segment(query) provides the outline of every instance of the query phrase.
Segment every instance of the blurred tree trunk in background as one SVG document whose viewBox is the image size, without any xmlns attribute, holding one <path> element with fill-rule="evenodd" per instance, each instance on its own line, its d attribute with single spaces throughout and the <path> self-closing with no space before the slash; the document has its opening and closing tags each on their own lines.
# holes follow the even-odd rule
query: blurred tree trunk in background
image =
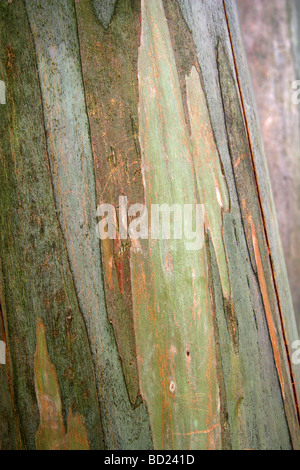
<svg viewBox="0 0 300 470">
<path fill-rule="evenodd" d="M 299 287 L 300 269 L 300 104 L 293 103 L 293 82 L 300 79 L 300 0 L 276 0 L 272 2 L 261 0 L 238 0 L 238 5 L 247 54 L 258 110 L 266 154 L 271 180 L 279 226 L 296 316 L 300 327 L 300 291 Z"/>
<path fill-rule="evenodd" d="M 0 340 L 6 344 L 6 364 L 0 364 L 0 448 L 55 449 L 268 449 L 299 448 L 299 368 L 290 359 L 297 333 L 259 126 L 255 110 L 235 2 L 192 0 L 74 0 L 0 1 L 0 79 L 7 85 L 6 105 L 0 106 L 0 301 L 1 309 Z M 205 238 L 202 250 L 188 251 L 184 240 L 119 239 L 98 241 L 96 208 L 100 203 L 113 204 L 119 210 L 119 196 L 126 196 L 129 204 L 145 204 L 150 214 L 151 204 L 205 205 Z"/>
</svg>

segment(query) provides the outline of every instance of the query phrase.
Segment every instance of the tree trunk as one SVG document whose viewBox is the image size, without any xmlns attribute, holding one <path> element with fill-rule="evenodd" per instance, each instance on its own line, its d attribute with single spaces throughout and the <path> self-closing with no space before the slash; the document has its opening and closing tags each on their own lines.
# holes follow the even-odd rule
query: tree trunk
<svg viewBox="0 0 300 470">
<path fill-rule="evenodd" d="M 270 174 L 279 226 L 296 315 L 300 327 L 300 293 L 298 283 L 300 275 L 300 159 L 300 123 L 299 106 L 293 102 L 293 84 L 300 76 L 300 19 L 300 8 L 298 0 L 277 0 L 271 3 L 260 0 L 249 2 L 245 0 L 239 0 L 238 5 L 248 58 L 258 109 L 262 132 Z"/>
<path fill-rule="evenodd" d="M 1 401 L 0 448 L 55 449 L 238 449 L 299 448 L 299 367 L 291 361 L 292 346 L 297 334 L 259 126 L 254 107 L 235 3 L 231 0 L 210 2 L 201 0 L 78 0 L 0 1 L 0 77 L 6 86 L 6 105 L 1 105 L 0 136 L 1 272 L 0 285 L 2 340 L 6 346 L 6 364 L 0 365 Z M 198 251 L 187 250 L 185 239 L 122 239 L 119 225 L 116 238 L 98 241 L 96 207 L 104 203 L 119 207 L 119 196 L 127 196 L 128 206 L 144 203 L 150 215 L 152 204 L 204 205 L 205 245 Z"/>
</svg>

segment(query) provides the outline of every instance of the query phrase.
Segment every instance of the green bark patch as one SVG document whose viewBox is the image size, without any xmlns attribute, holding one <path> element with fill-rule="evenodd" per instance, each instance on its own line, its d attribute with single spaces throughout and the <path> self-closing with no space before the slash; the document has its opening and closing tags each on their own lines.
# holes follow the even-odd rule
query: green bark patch
<svg viewBox="0 0 300 470">
<path fill-rule="evenodd" d="M 74 417 L 70 408 L 69 412 L 67 434 L 65 430 L 62 413 L 62 405 L 58 381 L 55 366 L 51 364 L 48 352 L 44 325 L 41 319 L 37 320 L 37 346 L 34 363 L 35 375 L 35 386 L 40 416 L 40 422 L 36 437 L 36 446 L 37 450 L 62 450 L 76 448 L 79 450 L 89 450 L 89 445 L 87 433 L 82 416 L 77 413 Z"/>
<path fill-rule="evenodd" d="M 138 360 L 142 394 L 147 404 L 155 449 L 221 448 L 221 431 L 219 409 L 219 390 L 216 372 L 216 356 L 214 340 L 214 331 L 208 285 L 207 261 L 205 248 L 195 252 L 186 250 L 184 240 L 161 240 L 135 241 L 132 247 L 132 277 Z M 146 204 L 150 212 L 151 204 L 195 204 L 197 200 L 195 187 L 193 183 L 193 164 L 189 134 L 185 119 L 178 75 L 168 27 L 161 1 L 153 2 L 142 1 L 142 22 L 141 45 L 139 51 L 139 88 L 140 96 L 139 131 L 142 155 L 142 165 L 146 197 Z M 171 230 L 175 227 L 172 221 Z"/>
<path fill-rule="evenodd" d="M 229 212 L 230 208 L 230 202 L 227 184 L 222 171 L 221 163 L 214 139 L 214 136 L 207 107 L 206 100 L 197 69 L 193 67 L 190 74 L 186 79 L 187 87 L 187 98 L 191 128 L 191 137 L 193 148 L 193 158 L 197 182 L 200 196 L 200 200 L 205 206 L 206 229 L 210 231 L 212 241 L 218 265 L 228 322 L 228 328 L 230 332 L 234 348 L 238 349 L 238 327 L 233 304 L 228 268 L 228 264 L 223 237 L 223 212 Z"/>
</svg>

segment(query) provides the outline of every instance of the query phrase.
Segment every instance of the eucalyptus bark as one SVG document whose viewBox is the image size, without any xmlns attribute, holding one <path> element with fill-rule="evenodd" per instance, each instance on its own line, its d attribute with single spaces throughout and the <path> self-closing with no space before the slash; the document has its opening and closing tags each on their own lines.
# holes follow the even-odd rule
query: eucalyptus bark
<svg viewBox="0 0 300 470">
<path fill-rule="evenodd" d="M 292 344 L 297 334 L 259 126 L 255 110 L 235 3 L 231 1 L 173 0 L 80 0 L 0 1 L 0 79 L 6 83 L 6 105 L 0 106 L 0 173 L 1 339 L 6 345 L 6 365 L 0 365 L 0 447 L 4 449 L 153 449 L 299 449 L 299 367 L 291 363 Z M 183 240 L 99 240 L 96 233 L 96 207 L 102 203 L 118 206 L 120 195 L 127 196 L 129 206 L 136 203 L 145 204 L 150 214 L 151 204 L 205 205 L 205 243 L 200 251 L 187 251 Z"/>
<path fill-rule="evenodd" d="M 274 197 L 279 226 L 291 289 L 296 317 L 300 326 L 300 294 L 299 287 L 300 265 L 300 122 L 299 105 L 293 97 L 297 98 L 299 94 L 294 88 L 296 81 L 300 79 L 300 5 L 298 0 L 278 0 L 272 3 L 261 0 L 250 2 L 246 0 L 238 0 L 238 4 L 241 22 L 252 80 L 257 104 Z"/>
</svg>

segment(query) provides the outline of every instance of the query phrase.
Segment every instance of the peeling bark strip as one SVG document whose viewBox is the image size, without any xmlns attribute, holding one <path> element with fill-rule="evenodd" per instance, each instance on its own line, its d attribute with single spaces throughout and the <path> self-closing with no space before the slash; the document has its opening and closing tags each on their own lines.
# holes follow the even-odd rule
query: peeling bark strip
<svg viewBox="0 0 300 470">
<path fill-rule="evenodd" d="M 277 216 L 270 186 L 270 180 L 263 145 L 256 108 L 253 104 L 254 100 L 244 48 L 244 41 L 238 27 L 238 12 L 236 4 L 229 0 L 223 0 L 223 6 L 226 16 L 227 28 L 230 33 L 231 48 L 234 50 L 235 68 L 238 77 L 239 87 L 242 93 L 242 99 L 243 109 L 247 125 L 248 136 L 250 144 L 253 161 L 255 165 L 255 172 L 262 211 L 272 266 L 272 270 L 278 303 L 280 308 L 282 328 L 286 339 L 286 347 L 291 358 L 292 353 L 291 346 L 298 337 L 297 328 L 288 281 L 286 269 L 278 227 L 277 220 Z M 300 384 L 300 365 L 290 363 L 290 369 L 294 378 L 294 383 L 297 393 L 299 410 Z"/>
<path fill-rule="evenodd" d="M 276 365 L 292 439 L 295 446 L 299 446 L 299 428 L 297 400 L 293 384 L 294 380 L 291 373 L 285 342 L 284 331 L 282 331 L 280 307 L 274 286 L 267 240 L 265 236 L 264 221 L 260 208 L 260 204 L 255 175 L 247 131 L 241 107 L 240 100 L 229 62 L 221 42 L 219 42 L 218 53 L 218 62 L 228 141 L 242 214 L 249 252 L 254 254 L 253 267 L 258 277 L 261 292 Z M 271 272 L 271 276 L 265 274 Z"/>
<path fill-rule="evenodd" d="M 219 391 L 216 373 L 214 334 L 209 292 L 207 282 L 207 265 L 205 249 L 196 252 L 186 251 L 183 240 L 160 241 L 152 240 L 148 242 L 139 242 L 131 249 L 133 295 L 138 357 L 142 395 L 147 404 L 155 448 L 171 449 L 206 448 L 217 449 L 221 447 L 221 431 L 219 409 Z M 152 203 L 183 204 L 196 204 L 196 190 L 193 184 L 193 165 L 190 139 L 185 119 L 177 70 L 169 32 L 161 0 L 152 2 L 142 0 L 142 24 L 141 45 L 139 51 L 139 89 L 140 95 L 139 112 L 140 138 L 147 207 Z"/>
<path fill-rule="evenodd" d="M 228 268 L 228 264 L 223 237 L 223 212 L 230 212 L 230 201 L 227 184 L 222 171 L 220 158 L 215 144 L 213 131 L 211 125 L 205 97 L 198 72 L 194 66 L 190 74 L 186 79 L 187 93 L 187 99 L 191 128 L 191 137 L 193 148 L 193 153 L 195 170 L 200 196 L 200 201 L 205 204 L 206 227 L 210 232 L 213 245 L 216 255 L 223 293 L 225 302 L 226 316 L 228 323 L 228 329 L 231 335 L 235 350 L 238 348 L 238 327 L 232 298 Z"/>
<path fill-rule="evenodd" d="M 272 4 L 258 0 L 253 1 L 250 5 L 247 1 L 239 0 L 238 5 L 248 56 L 260 119 L 264 143 L 276 206 L 276 213 L 278 220 L 295 310 L 296 317 L 300 327 L 300 293 L 299 288 L 300 260 L 300 211 L 299 198 L 294 196 L 300 193 L 300 123 L 299 106 L 293 105 L 292 84 L 299 77 L 300 55 L 300 3 L 296 0 L 277 0 Z M 299 335 L 293 321 L 291 307 L 289 317 L 286 310 L 282 307 L 284 329 L 286 338 L 287 347 L 292 355 L 291 345 L 298 339 Z M 295 377 L 295 385 L 298 389 L 298 403 L 300 395 L 300 365 L 291 364 L 291 368 Z M 280 300 L 282 305 L 281 285 L 277 277 L 277 288 Z M 274 249 L 271 253 L 275 271 L 279 271 L 274 256 Z M 275 76 L 274 86 L 270 90 L 269 83 Z M 257 47 L 259 43 L 259 54 L 257 54 Z M 269 240 L 273 240 L 269 232 Z M 281 67 L 277 68 L 280 61 Z"/>
<path fill-rule="evenodd" d="M 35 386 L 40 415 L 40 424 L 36 436 L 36 446 L 37 450 L 71 450 L 75 448 L 79 450 L 89 450 L 89 444 L 86 427 L 85 427 L 83 418 L 80 414 L 73 415 L 71 408 L 69 410 L 67 434 L 65 431 L 63 420 L 61 399 L 58 381 L 55 367 L 51 362 L 48 354 L 44 324 L 40 318 L 37 322 L 37 347 L 34 360 L 35 374 Z"/>
<path fill-rule="evenodd" d="M 88 115 L 91 128 L 91 139 L 93 151 L 96 182 L 97 206 L 102 203 L 114 205 L 119 211 L 119 196 L 126 195 L 129 205 L 143 202 L 144 198 L 142 186 L 141 165 L 137 129 L 138 90 L 137 73 L 137 61 L 140 32 L 140 11 L 130 0 L 118 2 L 113 19 L 107 31 L 100 24 L 92 8 L 92 2 L 89 0 L 76 5 L 81 56 Z M 104 282 L 107 314 L 113 327 L 118 348 L 122 363 L 124 375 L 131 403 L 134 406 L 139 403 L 140 397 L 133 323 L 131 282 L 130 275 L 130 240 L 106 240 L 101 241 L 104 272 Z M 99 1 L 94 3 L 102 5 Z"/>
<path fill-rule="evenodd" d="M 205 97 L 197 70 L 193 67 L 190 74 L 186 79 L 187 93 L 187 98 L 191 128 L 191 136 L 192 140 L 195 170 L 200 194 L 200 200 L 204 202 L 206 210 L 207 224 L 207 229 L 210 230 L 212 239 L 218 262 L 223 292 L 226 299 L 230 299 L 230 285 L 226 257 L 222 235 L 223 223 L 222 213 L 230 211 L 230 203 L 227 185 L 221 168 L 220 159 L 215 144 Z"/>
<path fill-rule="evenodd" d="M 300 192 L 300 125 L 299 106 L 293 104 L 293 94 L 292 85 L 294 81 L 300 78 L 299 70 L 300 44 L 300 25 L 299 4 L 298 0 L 276 0 L 272 2 L 239 0 L 237 3 L 243 32 L 252 81 L 254 89 L 271 180 L 279 226 L 291 289 L 296 317 L 298 321 L 298 331 L 300 327 L 300 292 L 299 288 L 300 266 L 300 206 L 299 202 Z M 296 43 L 293 52 L 293 39 Z"/>
<path fill-rule="evenodd" d="M 29 1 L 25 2 L 34 38 L 43 105 L 50 168 L 58 217 L 63 233 L 80 309 L 84 318 L 92 352 L 106 446 L 111 449 L 149 448 L 151 444 L 149 426 L 146 410 L 143 404 L 134 410 L 129 399 L 113 331 L 107 316 L 104 294 L 100 248 L 95 229 L 96 221 L 96 193 L 92 151 L 89 133 L 89 126 L 84 94 L 75 9 L 73 0 L 42 0 L 38 3 Z"/>
<path fill-rule="evenodd" d="M 48 354 L 44 327 L 43 322 L 39 319 L 37 325 L 37 346 L 34 363 L 35 369 L 35 386 L 40 415 L 40 424 L 36 436 L 36 444 L 37 450 L 61 450 L 65 448 L 65 432 L 62 414 L 62 406 L 55 366 L 50 361 Z"/>
<path fill-rule="evenodd" d="M 227 21 L 222 1 L 208 2 L 195 2 L 188 0 L 178 0 L 183 15 L 190 29 L 186 34 L 188 38 L 192 35 L 202 74 L 202 81 L 217 146 L 224 170 L 230 198 L 230 212 L 224 212 L 222 233 L 227 260 L 235 316 L 226 315 L 226 307 L 223 296 L 223 287 L 221 282 L 218 261 L 215 256 L 213 245 L 210 245 L 210 268 L 214 300 L 217 335 L 219 343 L 220 363 L 225 387 L 222 393 L 222 401 L 226 401 L 228 417 L 224 419 L 223 425 L 226 429 L 230 424 L 230 441 L 233 448 L 290 448 L 290 438 L 283 406 L 281 393 L 275 367 L 262 296 L 257 279 L 251 269 L 250 254 L 246 242 L 244 227 L 240 215 L 240 203 L 237 197 L 237 185 L 232 173 L 232 163 L 227 145 L 227 132 L 224 120 L 224 112 L 219 85 L 219 73 L 217 67 L 217 56 L 218 44 L 221 37 L 228 56 L 232 54 Z M 235 318 L 238 326 L 238 350 L 233 351 L 231 347 L 232 340 L 228 335 L 228 322 L 229 318 Z M 177 65 L 181 68 L 187 63 L 180 60 L 178 50 L 187 50 L 187 42 L 183 39 L 175 41 Z M 239 42 L 238 21 L 236 15 L 232 20 L 235 42 Z M 174 31 L 174 17 L 170 16 L 170 8 L 168 8 L 169 27 Z M 265 273 L 267 283 L 272 282 L 272 271 L 267 269 Z M 251 135 L 255 139 L 260 138 L 257 126 Z M 284 275 L 278 274 L 282 283 L 282 289 L 286 289 Z M 247 80 L 247 73 L 240 62 L 240 71 Z M 265 433 L 266 426 L 270 429 L 276 429 L 276 433 Z M 228 10 L 233 9 L 233 2 L 227 1 Z M 242 45 L 237 51 L 243 61 Z M 249 110 L 253 105 L 253 101 L 249 100 Z M 274 240 L 277 234 L 276 230 L 273 226 Z M 238 131 L 234 138 L 240 140 Z M 234 71 L 234 64 L 230 63 L 230 68 Z M 277 260 L 280 264 L 280 251 Z M 288 366 L 284 363 L 285 373 Z M 255 254 L 252 252 L 252 262 Z"/>
</svg>

